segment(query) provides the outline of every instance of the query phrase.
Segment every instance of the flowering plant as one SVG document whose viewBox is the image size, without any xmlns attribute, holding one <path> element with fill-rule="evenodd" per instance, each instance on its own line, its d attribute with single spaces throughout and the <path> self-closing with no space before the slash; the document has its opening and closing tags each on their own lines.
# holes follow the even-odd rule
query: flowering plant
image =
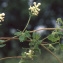
<svg viewBox="0 0 63 63">
<path fill-rule="evenodd" d="M 33 2 L 33 6 L 30 6 L 29 11 L 30 14 L 28 15 L 30 15 L 29 18 L 29 19 L 24 29 L 22 30 L 24 31 L 16 31 L 18 32 L 14 33 L 14 37 L 8 39 L 2 40 L 0 40 L 0 47 L 2 47 L 6 45 L 4 43 L 12 39 L 17 39 L 17 37 L 19 41 L 22 42 L 27 41 L 28 39 L 29 43 L 29 48 L 23 48 L 26 50 L 20 54 L 22 55 L 18 57 L 21 58 L 19 62 L 20 63 L 28 63 L 28 60 L 32 60 L 37 57 L 37 53 L 40 54 L 41 52 L 41 48 L 40 50 L 39 45 L 43 47 L 44 48 L 49 52 L 61 63 L 63 62 L 55 55 L 55 54 L 50 51 L 50 49 L 56 50 L 56 49 L 53 45 L 58 43 L 61 48 L 63 48 L 63 45 L 59 43 L 61 42 L 59 41 L 60 39 L 63 35 L 62 30 L 61 32 L 62 28 L 62 25 L 61 28 L 46 28 L 43 30 L 54 30 L 51 34 L 41 40 L 40 38 L 42 37 L 37 33 L 35 32 L 38 31 L 42 30 L 44 29 L 30 31 L 26 30 L 27 27 L 29 23 L 32 16 L 38 16 L 40 10 L 39 7 L 41 4 L 41 3 L 36 4 L 36 2 Z M 1 13 L 0 16 L 0 22 L 4 21 L 4 19 L 5 13 Z M 62 18 L 58 18 L 57 20 L 57 24 L 60 23 L 63 25 L 63 23 L 61 19 Z M 49 43 L 43 44 L 43 42 L 46 38 L 47 39 L 51 42 Z M 7 58 L 3 58 L 1 59 L 0 60 L 5 59 Z M 8 58 L 10 57 L 6 57 Z M 15 56 L 14 58 L 16 58 Z M 33 34 L 30 34 L 31 33 Z"/>
</svg>

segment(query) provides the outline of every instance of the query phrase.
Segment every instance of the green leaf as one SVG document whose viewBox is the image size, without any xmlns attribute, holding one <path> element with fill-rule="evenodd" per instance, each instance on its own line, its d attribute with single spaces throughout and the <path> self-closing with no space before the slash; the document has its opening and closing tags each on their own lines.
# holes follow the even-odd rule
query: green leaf
<svg viewBox="0 0 63 63">
<path fill-rule="evenodd" d="M 3 47 L 7 44 L 1 44 L 0 47 Z"/>
<path fill-rule="evenodd" d="M 55 42 L 61 39 L 59 38 L 61 37 L 54 35 L 56 34 L 51 34 L 48 36 L 48 40 L 53 41 L 51 42 Z"/>
<path fill-rule="evenodd" d="M 20 36 L 19 37 L 20 42 L 22 42 L 26 40 L 27 38 L 31 37 L 30 32 L 28 31 L 24 31 L 26 32 L 19 31 L 21 32 L 16 32 L 14 35 Z"/>
<path fill-rule="evenodd" d="M 21 31 L 19 32 L 14 33 L 14 35 L 19 36 L 23 33 Z"/>
<path fill-rule="evenodd" d="M 37 47 L 41 44 L 42 40 L 39 40 L 35 42 L 34 47 L 37 48 L 39 48 Z"/>
<path fill-rule="evenodd" d="M 6 41 L 4 40 L 0 40 L 0 43 L 4 43 Z"/>
<path fill-rule="evenodd" d="M 33 36 L 32 34 L 33 39 L 39 40 L 41 36 L 37 33 L 35 32 L 33 32 Z"/>
<path fill-rule="evenodd" d="M 26 30 L 25 32 L 25 36 L 28 38 L 31 37 L 30 32 Z"/>
<path fill-rule="evenodd" d="M 20 43 L 21 42 L 25 41 L 25 36 L 21 35 L 22 36 L 19 36 Z"/>
</svg>

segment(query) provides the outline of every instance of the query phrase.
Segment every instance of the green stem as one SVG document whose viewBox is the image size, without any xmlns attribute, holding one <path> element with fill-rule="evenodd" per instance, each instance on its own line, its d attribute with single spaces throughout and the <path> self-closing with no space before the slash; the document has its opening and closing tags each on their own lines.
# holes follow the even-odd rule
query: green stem
<svg viewBox="0 0 63 63">
<path fill-rule="evenodd" d="M 31 14 L 26 25 L 23 31 L 23 33 L 26 29 L 30 21 L 31 18 Z"/>
<path fill-rule="evenodd" d="M 49 34 L 48 36 L 42 39 L 42 41 L 43 41 L 48 38 Z"/>
</svg>

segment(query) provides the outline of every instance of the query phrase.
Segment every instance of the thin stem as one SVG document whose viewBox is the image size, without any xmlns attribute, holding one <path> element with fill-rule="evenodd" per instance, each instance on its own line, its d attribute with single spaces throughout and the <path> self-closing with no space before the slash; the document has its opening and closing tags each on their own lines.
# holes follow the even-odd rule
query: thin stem
<svg viewBox="0 0 63 63">
<path fill-rule="evenodd" d="M 48 38 L 48 36 L 44 38 L 41 40 L 43 41 Z"/>
<path fill-rule="evenodd" d="M 44 42 L 42 42 L 42 45 L 47 45 L 51 44 L 49 43 L 46 43 L 44 44 Z M 52 45 L 59 44 L 59 42 L 54 42 L 56 43 L 51 43 L 52 44 Z"/>
<path fill-rule="evenodd" d="M 49 52 L 57 59 L 59 63 L 63 63 L 56 55 L 43 45 L 41 43 L 41 46 Z"/>
<path fill-rule="evenodd" d="M 15 58 L 21 58 L 21 56 L 15 56 L 11 57 L 8 57 L 0 58 L 0 60 L 10 59 Z"/>
<path fill-rule="evenodd" d="M 30 21 L 31 18 L 31 14 L 26 25 L 23 31 L 23 33 L 26 29 Z"/>
<path fill-rule="evenodd" d="M 9 39 L 13 40 L 11 39 L 18 40 L 18 39 L 16 36 L 15 38 L 11 37 L 0 37 L 0 40 L 5 40 Z"/>
<path fill-rule="evenodd" d="M 42 30 L 51 30 L 62 29 L 60 28 L 42 28 L 42 29 L 30 31 L 30 33 L 31 33 Z"/>
</svg>

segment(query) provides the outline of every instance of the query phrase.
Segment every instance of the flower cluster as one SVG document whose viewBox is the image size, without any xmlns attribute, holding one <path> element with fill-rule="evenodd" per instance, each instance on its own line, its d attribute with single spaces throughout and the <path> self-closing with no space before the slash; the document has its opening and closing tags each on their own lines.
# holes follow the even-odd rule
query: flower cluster
<svg viewBox="0 0 63 63">
<path fill-rule="evenodd" d="M 5 13 L 1 13 L 0 16 L 0 22 L 3 21 L 4 21 L 4 19 Z"/>
<path fill-rule="evenodd" d="M 30 6 L 29 10 L 31 11 L 32 15 L 36 15 L 36 17 L 39 13 L 40 9 L 38 7 L 42 4 L 40 3 L 36 4 L 36 2 L 33 2 L 34 5 L 32 6 Z"/>
<path fill-rule="evenodd" d="M 30 58 L 32 58 L 34 51 L 33 50 L 29 50 L 28 54 L 26 51 L 25 54 Z"/>
</svg>

